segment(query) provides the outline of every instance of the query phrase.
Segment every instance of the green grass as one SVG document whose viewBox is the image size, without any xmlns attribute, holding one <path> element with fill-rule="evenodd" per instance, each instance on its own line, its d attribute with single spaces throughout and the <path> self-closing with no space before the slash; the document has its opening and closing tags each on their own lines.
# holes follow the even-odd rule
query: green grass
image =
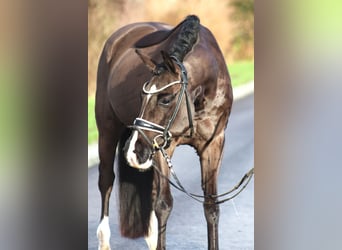
<svg viewBox="0 0 342 250">
<path fill-rule="evenodd" d="M 235 87 L 241 85 L 250 81 L 254 79 L 254 61 L 238 61 L 228 65 L 233 87 Z M 96 97 L 92 96 L 88 98 L 88 142 L 89 144 L 97 141 L 98 137 L 97 127 L 96 126 L 94 110 L 95 104 L 95 98 Z"/>
<path fill-rule="evenodd" d="M 233 87 L 236 87 L 245 83 L 249 82 L 254 79 L 254 61 L 237 61 L 233 63 L 228 65 L 229 72 L 230 74 Z"/>
<path fill-rule="evenodd" d="M 98 137 L 98 133 L 95 118 L 95 98 L 96 97 L 92 96 L 88 98 L 88 144 L 92 143 L 97 141 Z"/>
</svg>

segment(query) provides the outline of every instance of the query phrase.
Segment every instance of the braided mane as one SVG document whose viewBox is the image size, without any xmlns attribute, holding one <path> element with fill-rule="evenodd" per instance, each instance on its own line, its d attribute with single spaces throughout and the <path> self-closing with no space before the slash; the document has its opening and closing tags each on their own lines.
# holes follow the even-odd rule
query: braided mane
<svg viewBox="0 0 342 250">
<path fill-rule="evenodd" d="M 177 58 L 182 62 L 184 58 L 191 49 L 196 42 L 198 37 L 198 33 L 200 28 L 200 21 L 198 17 L 194 15 L 189 15 L 182 23 L 180 32 L 179 32 L 175 41 L 172 45 L 169 51 L 170 56 L 174 56 Z"/>
</svg>

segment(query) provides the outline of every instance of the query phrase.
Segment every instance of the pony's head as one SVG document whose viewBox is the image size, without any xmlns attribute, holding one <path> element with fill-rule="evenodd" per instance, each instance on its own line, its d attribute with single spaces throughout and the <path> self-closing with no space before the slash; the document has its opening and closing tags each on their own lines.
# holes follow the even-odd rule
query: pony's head
<svg viewBox="0 0 342 250">
<path fill-rule="evenodd" d="M 192 99 L 188 94 L 187 83 L 188 85 L 187 75 L 186 71 L 182 63 L 175 57 L 170 56 L 167 52 L 161 51 L 163 59 L 161 63 L 157 63 L 148 56 L 143 54 L 137 49 L 137 53 L 145 65 L 149 68 L 152 73 L 152 78 L 143 85 L 142 94 L 142 103 L 140 113 L 133 123 L 133 133 L 126 143 L 125 151 L 126 159 L 130 166 L 143 170 L 149 169 L 152 165 L 153 156 L 156 151 L 160 149 L 166 149 L 170 144 L 172 137 L 176 137 L 192 132 L 192 115 L 193 105 L 190 100 Z"/>
</svg>

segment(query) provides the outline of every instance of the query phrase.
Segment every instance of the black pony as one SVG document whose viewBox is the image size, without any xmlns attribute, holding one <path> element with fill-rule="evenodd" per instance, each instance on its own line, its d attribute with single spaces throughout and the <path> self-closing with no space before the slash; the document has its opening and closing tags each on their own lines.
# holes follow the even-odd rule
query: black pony
<svg viewBox="0 0 342 250">
<path fill-rule="evenodd" d="M 218 249 L 218 234 L 219 206 L 217 202 L 217 179 L 224 143 L 224 134 L 233 101 L 230 79 L 225 61 L 217 43 L 211 32 L 200 24 L 198 17 L 191 15 L 174 28 L 166 24 L 150 22 L 130 24 L 116 31 L 106 42 L 99 63 L 97 80 L 96 103 L 96 119 L 99 132 L 99 185 L 102 201 L 101 223 L 98 228 L 99 249 L 110 249 L 109 245 L 110 231 L 108 222 L 109 210 L 109 201 L 115 177 L 113 167 L 116 151 L 118 155 L 120 226 L 122 235 L 129 238 L 145 237 L 150 249 L 165 249 L 165 237 L 167 220 L 171 211 L 173 202 L 170 190 L 169 176 L 172 172 L 170 159 L 176 147 L 182 144 L 190 145 L 195 148 L 200 158 L 202 178 L 201 182 L 204 194 L 204 208 L 208 232 L 208 249 Z"/>
</svg>

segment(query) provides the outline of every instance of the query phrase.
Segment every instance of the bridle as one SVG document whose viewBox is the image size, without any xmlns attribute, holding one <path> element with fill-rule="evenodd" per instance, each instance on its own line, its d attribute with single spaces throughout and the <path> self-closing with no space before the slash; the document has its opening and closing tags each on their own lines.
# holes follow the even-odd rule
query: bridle
<svg viewBox="0 0 342 250">
<path fill-rule="evenodd" d="M 190 193 L 183 187 L 172 166 L 171 160 L 166 151 L 170 144 L 172 139 L 172 135 L 170 129 L 177 115 L 184 96 L 186 101 L 187 113 L 189 125 L 190 133 L 187 137 L 192 137 L 193 133 L 193 127 L 192 114 L 190 104 L 189 94 L 187 89 L 188 83 L 187 71 L 182 62 L 174 56 L 171 56 L 180 69 L 181 75 L 181 79 L 167 84 L 165 86 L 155 90 L 147 90 L 147 86 L 150 82 L 148 81 L 144 83 L 142 90 L 143 94 L 150 95 L 157 94 L 168 88 L 177 84 L 181 84 L 181 86 L 175 108 L 165 127 L 139 117 L 134 120 L 133 125 L 128 127 L 139 132 L 150 146 L 152 147 L 152 156 L 156 151 L 160 151 L 168 166 L 171 174 L 175 182 L 174 182 L 167 176 L 163 175 L 155 164 L 152 165 L 158 174 L 162 177 L 167 179 L 172 186 L 197 201 L 204 204 L 220 204 L 232 199 L 242 192 L 250 181 L 254 173 L 254 167 L 249 170 L 242 178 L 237 185 L 227 192 L 217 195 L 198 195 Z M 145 133 L 144 131 L 152 131 L 158 134 L 151 141 Z M 209 198 L 210 200 L 215 199 L 214 201 L 209 202 L 204 200 Z M 229 197 L 225 197 L 230 194 L 233 194 Z M 216 200 L 217 198 L 223 198 L 220 200 Z M 242 186 L 242 189 L 238 189 Z"/>
<path fill-rule="evenodd" d="M 171 142 L 172 136 L 170 129 L 179 111 L 183 99 L 185 96 L 186 103 L 190 134 L 188 137 L 192 137 L 193 133 L 193 126 L 192 115 L 189 96 L 188 89 L 188 81 L 187 72 L 182 62 L 178 61 L 180 60 L 174 56 L 171 56 L 180 69 L 181 79 L 170 83 L 156 90 L 148 90 L 147 87 L 149 81 L 145 82 L 142 90 L 143 94 L 150 95 L 158 94 L 168 88 L 177 84 L 180 84 L 181 86 L 175 108 L 165 127 L 162 126 L 149 121 L 142 118 L 136 118 L 133 123 L 130 127 L 138 131 L 152 148 L 154 152 L 162 149 L 164 150 L 168 148 Z M 151 140 L 147 137 L 144 131 L 152 131 L 158 134 Z"/>
</svg>

